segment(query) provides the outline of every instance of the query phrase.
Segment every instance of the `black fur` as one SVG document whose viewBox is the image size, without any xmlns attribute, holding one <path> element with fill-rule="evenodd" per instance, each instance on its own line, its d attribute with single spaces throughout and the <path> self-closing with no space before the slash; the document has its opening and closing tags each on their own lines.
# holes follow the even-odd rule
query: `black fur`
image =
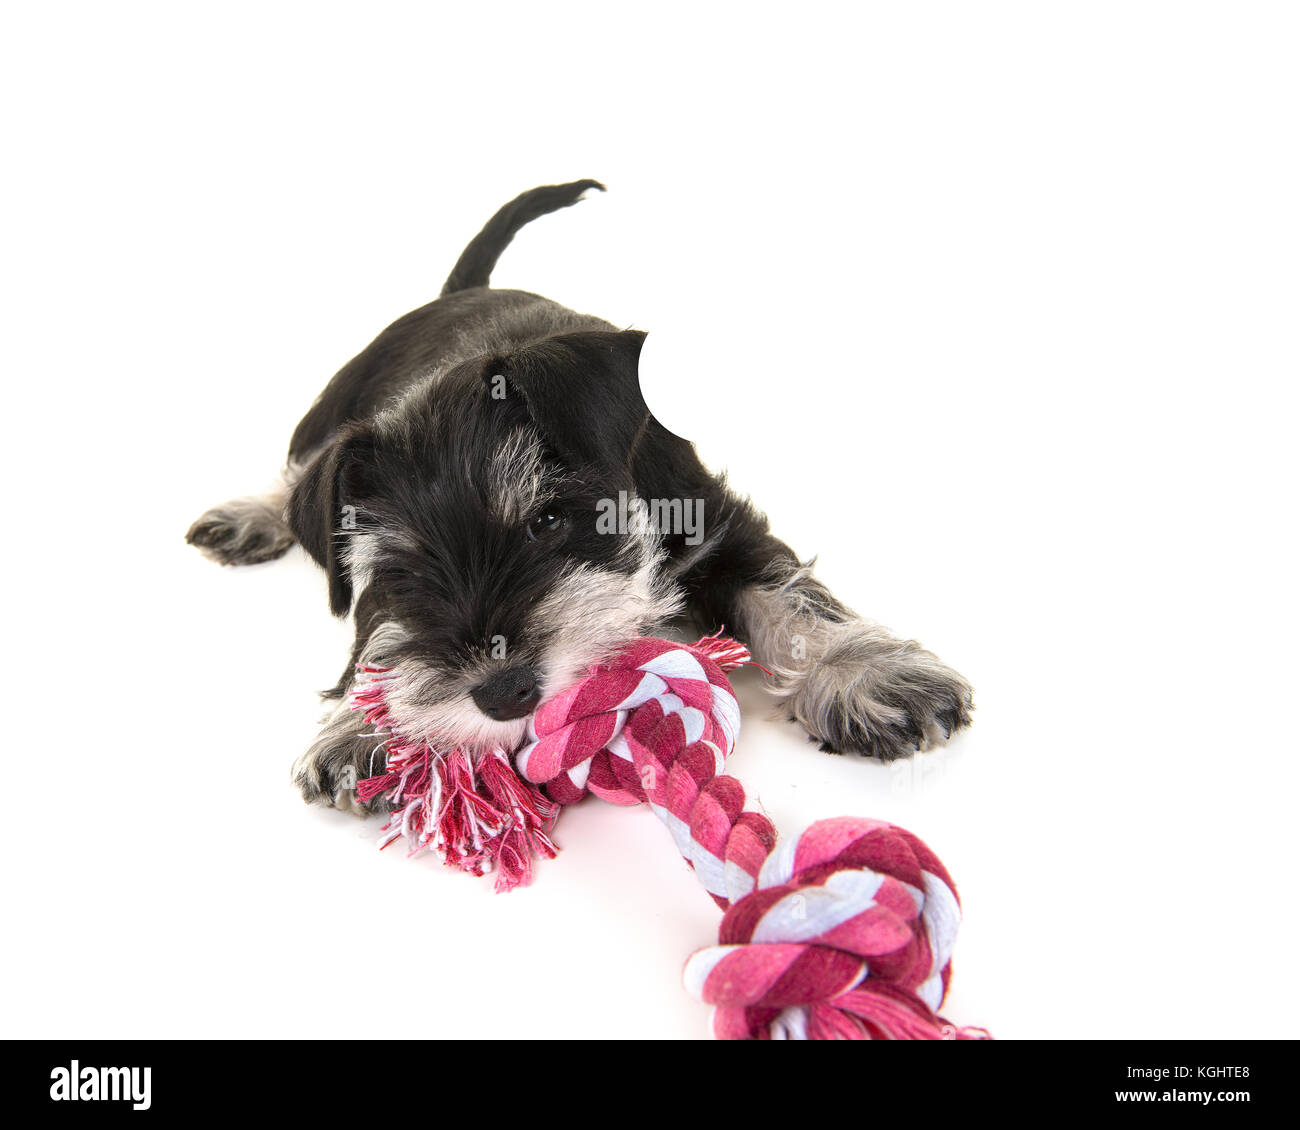
<svg viewBox="0 0 1300 1130">
<path fill-rule="evenodd" d="M 465 249 L 448 277 L 441 292 L 443 297 L 462 290 L 488 286 L 491 274 L 501 254 L 521 228 L 536 218 L 578 202 L 586 191 L 593 189 L 605 191 L 604 185 L 597 181 L 588 179 L 557 186 L 545 186 L 525 192 L 499 210 Z"/>
</svg>

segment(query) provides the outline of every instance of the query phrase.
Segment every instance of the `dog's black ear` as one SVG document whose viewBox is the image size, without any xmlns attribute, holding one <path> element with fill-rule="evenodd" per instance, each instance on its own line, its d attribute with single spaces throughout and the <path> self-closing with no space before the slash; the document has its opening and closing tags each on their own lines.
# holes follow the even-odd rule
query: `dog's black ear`
<svg viewBox="0 0 1300 1130">
<path fill-rule="evenodd" d="M 331 612 L 337 616 L 344 616 L 351 608 L 352 586 L 347 561 L 347 539 L 357 528 L 360 474 L 372 445 L 371 437 L 364 425 L 352 424 L 345 427 L 307 467 L 291 491 L 288 508 L 289 523 L 298 541 L 327 574 Z"/>
<path fill-rule="evenodd" d="M 551 337 L 483 370 L 492 396 L 520 395 L 534 424 L 561 457 L 575 465 L 615 468 L 626 466 L 652 419 L 639 387 L 638 366 L 644 331 L 582 331 Z"/>
</svg>

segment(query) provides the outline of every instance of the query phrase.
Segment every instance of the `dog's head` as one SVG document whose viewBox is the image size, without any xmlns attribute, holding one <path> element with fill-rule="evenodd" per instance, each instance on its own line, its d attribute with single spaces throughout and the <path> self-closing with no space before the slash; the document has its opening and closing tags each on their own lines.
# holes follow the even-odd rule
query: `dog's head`
<svg viewBox="0 0 1300 1130">
<path fill-rule="evenodd" d="M 677 610 L 681 598 L 662 570 L 658 538 L 638 517 L 630 461 L 652 420 L 638 387 L 637 364 L 643 334 L 629 331 L 561 334 L 517 352 L 468 361 L 417 385 L 373 420 L 347 425 L 309 465 L 291 494 L 290 521 L 304 548 L 326 569 L 334 614 L 356 607 L 362 662 L 396 668 L 385 697 L 401 731 L 436 742 L 512 747 L 523 737 L 527 716 L 539 700 L 561 690 L 627 638 L 651 629 Z"/>
</svg>

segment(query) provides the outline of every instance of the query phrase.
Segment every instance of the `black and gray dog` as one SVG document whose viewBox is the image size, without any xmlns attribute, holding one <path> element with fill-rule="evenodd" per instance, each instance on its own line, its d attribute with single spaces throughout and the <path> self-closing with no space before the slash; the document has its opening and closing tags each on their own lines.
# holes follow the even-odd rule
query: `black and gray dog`
<svg viewBox="0 0 1300 1130">
<path fill-rule="evenodd" d="M 281 490 L 235 501 L 209 510 L 189 529 L 188 540 L 218 562 L 243 565 L 279 557 L 297 540 L 326 572 L 333 614 L 355 616 L 356 639 L 350 662 L 330 696 L 339 700 L 318 739 L 294 766 L 304 798 L 360 812 L 353 784 L 376 771 L 375 742 L 345 698 L 357 662 L 395 668 L 388 703 L 401 730 L 442 743 L 519 745 L 532 709 L 633 635 L 655 632 L 683 611 L 707 632 L 722 627 L 748 644 L 788 713 L 828 749 L 896 759 L 970 723 L 971 691 L 965 679 L 913 642 L 898 639 L 844 607 L 768 529 L 767 520 L 701 464 L 691 444 L 667 431 L 651 416 L 639 391 L 638 358 L 644 335 L 580 314 L 532 293 L 488 288 L 490 272 L 518 229 L 538 217 L 574 203 L 600 183 L 586 180 L 528 191 L 501 209 L 462 253 L 438 299 L 395 321 L 333 378 L 294 432 Z"/>
</svg>

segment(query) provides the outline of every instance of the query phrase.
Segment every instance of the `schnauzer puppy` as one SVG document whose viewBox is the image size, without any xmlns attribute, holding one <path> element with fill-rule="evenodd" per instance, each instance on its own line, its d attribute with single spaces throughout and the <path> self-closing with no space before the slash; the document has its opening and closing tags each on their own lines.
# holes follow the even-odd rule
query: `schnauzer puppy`
<svg viewBox="0 0 1300 1130">
<path fill-rule="evenodd" d="M 827 749 L 896 759 L 970 723 L 971 689 L 963 678 L 913 641 L 899 640 L 842 605 L 769 529 L 765 517 L 702 465 L 691 445 L 653 419 L 638 389 L 638 357 L 644 336 L 527 292 L 488 288 L 490 273 L 519 228 L 604 186 L 585 180 L 530 190 L 503 207 L 465 249 L 437 299 L 397 320 L 335 375 L 294 431 L 281 488 L 268 496 L 237 499 L 206 512 L 189 530 L 188 541 L 222 564 L 247 564 L 279 557 L 297 540 L 326 572 L 332 613 L 353 615 L 357 635 L 348 665 L 328 697 L 338 700 L 318 739 L 294 765 L 294 778 L 306 799 L 358 812 L 354 783 L 383 769 L 360 713 L 348 709 L 347 694 L 357 663 L 394 668 L 388 703 L 400 729 L 436 743 L 488 743 L 512 750 L 524 737 L 530 712 L 632 636 L 654 632 L 683 611 L 709 631 L 725 627 L 773 674 L 770 684 L 787 712 Z"/>
</svg>

